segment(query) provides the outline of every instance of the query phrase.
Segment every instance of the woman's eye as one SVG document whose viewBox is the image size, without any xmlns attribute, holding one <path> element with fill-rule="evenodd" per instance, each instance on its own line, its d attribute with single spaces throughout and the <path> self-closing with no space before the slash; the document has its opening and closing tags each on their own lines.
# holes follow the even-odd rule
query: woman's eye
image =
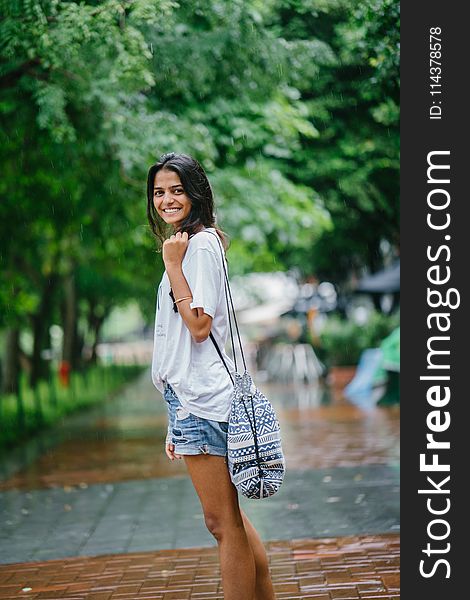
<svg viewBox="0 0 470 600">
<path fill-rule="evenodd" d="M 183 193 L 183 189 L 181 188 L 179 188 L 175 190 L 175 193 L 179 194 Z"/>
</svg>

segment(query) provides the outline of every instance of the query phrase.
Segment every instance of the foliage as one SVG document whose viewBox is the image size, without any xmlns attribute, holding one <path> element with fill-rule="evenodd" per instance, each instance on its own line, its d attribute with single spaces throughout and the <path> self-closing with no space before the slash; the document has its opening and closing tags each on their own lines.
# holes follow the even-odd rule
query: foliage
<svg viewBox="0 0 470 600">
<path fill-rule="evenodd" d="M 242 273 L 244 269 L 271 271 L 282 266 L 282 258 L 285 247 L 308 249 L 315 238 L 324 228 L 329 226 L 329 216 L 323 207 L 320 199 L 313 194 L 311 189 L 305 186 L 295 185 L 276 167 L 276 162 L 263 161 L 252 161 L 243 169 L 227 168 L 214 174 L 212 179 L 219 202 L 218 214 L 228 232 L 238 231 L 231 244 L 229 254 L 232 274 Z"/>
<path fill-rule="evenodd" d="M 68 414 L 103 402 L 110 394 L 115 393 L 124 385 L 135 379 L 143 370 L 142 365 L 119 365 L 111 367 L 96 366 L 88 370 L 85 374 L 71 373 L 70 387 L 66 388 L 60 386 L 57 375 L 53 375 L 49 381 L 42 381 L 34 392 L 29 388 L 23 377 L 21 382 L 23 417 L 23 423 L 19 422 L 18 405 L 18 398 L 13 395 L 0 395 L 0 422 L 2 426 L 0 430 L 0 453 L 22 441 L 44 428 L 55 424 Z"/>
<path fill-rule="evenodd" d="M 320 335 L 321 346 L 325 353 L 325 359 L 330 365 L 339 366 L 354 365 L 358 363 L 361 352 L 368 348 L 378 347 L 383 340 L 399 325 L 399 313 L 388 316 L 374 311 L 365 324 L 360 325 L 351 320 L 344 319 L 337 316 L 331 316 L 323 328 Z"/>
<path fill-rule="evenodd" d="M 149 165 L 164 151 L 193 153 L 207 169 L 215 191 L 218 221 L 232 241 L 228 256 L 231 273 L 299 268 L 304 275 L 314 274 L 340 282 L 366 264 L 372 271 L 380 264 L 382 240 L 397 244 L 398 220 L 398 69 L 399 3 L 395 0 L 366 0 L 361 4 L 348 0 L 194 0 L 185 3 L 168 0 L 0 0 L 0 160 L 3 168 L 0 183 L 0 327 L 30 328 L 33 321 L 43 323 L 44 331 L 63 318 L 65 295 L 62 282 L 73 276 L 78 298 L 77 323 L 91 322 L 108 313 L 112 307 L 136 298 L 150 323 L 154 313 L 155 288 L 164 268 L 146 224 L 145 176 Z"/>
<path fill-rule="evenodd" d="M 384 239 L 395 248 L 398 243 L 399 221 L 399 130 L 398 126 L 399 86 L 399 3 L 392 0 L 368 0 L 360 4 L 347 1 L 319 3 L 315 11 L 299 11 L 304 2 L 286 2 L 281 17 L 283 25 L 292 36 L 310 39 L 312 35 L 329 44 L 334 56 L 333 63 L 320 70 L 315 82 L 307 79 L 301 89 L 302 99 L 309 109 L 309 115 L 319 134 L 317 138 L 304 141 L 302 150 L 289 165 L 289 177 L 315 187 L 331 216 L 333 227 L 324 231 L 305 258 L 318 275 L 341 283 L 352 270 L 358 270 L 365 265 L 373 272 L 381 265 L 381 243 Z"/>
<path fill-rule="evenodd" d="M 93 262 L 95 268 L 110 280 L 124 280 L 116 265 L 128 247 L 134 249 L 135 235 L 128 235 L 139 224 L 127 201 L 128 193 L 122 186 L 121 167 L 111 140 L 111 134 L 130 98 L 150 87 L 154 81 L 149 65 L 150 52 L 142 34 L 136 25 L 142 22 L 145 6 L 159 13 L 169 8 L 170 2 L 133 2 L 132 10 L 125 11 L 120 2 L 110 1 L 100 3 L 30 2 L 2 3 L 3 19 L 0 24 L 0 85 L 3 93 L 0 109 L 3 114 L 0 155 L 3 168 L 0 190 L 2 197 L 0 220 L 2 273 L 0 284 L 4 323 L 22 323 L 39 305 L 45 279 L 54 274 L 65 275 L 78 265 Z M 116 296 L 116 285 L 103 286 L 105 304 L 119 302 L 119 296 L 129 297 L 136 289 L 135 281 L 131 288 L 121 285 L 122 291 Z"/>
</svg>

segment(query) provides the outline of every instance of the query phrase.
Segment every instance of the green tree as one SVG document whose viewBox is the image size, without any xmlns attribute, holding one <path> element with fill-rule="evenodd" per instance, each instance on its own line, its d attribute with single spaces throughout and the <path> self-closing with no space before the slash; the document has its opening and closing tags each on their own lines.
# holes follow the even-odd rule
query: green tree
<svg viewBox="0 0 470 600">
<path fill-rule="evenodd" d="M 0 158 L 2 165 L 0 216 L 0 327 L 8 328 L 7 362 L 17 366 L 19 330 L 29 328 L 34 334 L 34 351 L 30 358 L 32 383 L 45 374 L 40 352 L 47 346 L 50 323 L 61 321 L 64 328 L 64 356 L 76 366 L 85 334 L 95 346 L 103 320 L 112 307 L 136 297 L 149 322 L 153 317 L 155 288 L 164 269 L 145 221 L 145 179 L 148 166 L 164 151 L 193 153 L 205 165 L 215 189 L 220 223 L 233 239 L 228 255 L 232 273 L 300 267 L 305 275 L 315 272 L 341 282 L 352 268 L 379 265 L 381 240 L 396 242 L 398 219 L 398 3 L 391 0 L 368 0 L 360 5 L 349 0 L 215 0 L 180 3 L 163 0 L 66 1 L 62 0 L 4 0 L 0 2 Z"/>
<path fill-rule="evenodd" d="M 129 237 L 129 210 L 120 176 L 122 166 L 117 155 L 112 134 L 120 117 L 118 108 L 126 105 L 154 84 L 149 61 L 151 54 L 138 26 L 152 14 L 162 14 L 172 6 L 167 1 L 138 1 L 126 10 L 121 2 L 112 1 L 88 3 L 50 1 L 2 2 L 0 26 L 0 77 L 2 125 L 0 158 L 4 167 L 0 186 L 1 255 L 0 306 L 4 327 L 32 327 L 34 338 L 33 353 L 30 358 L 32 385 L 45 373 L 40 351 L 48 345 L 48 331 L 54 307 L 62 296 L 67 359 L 74 363 L 79 305 L 76 278 L 79 263 L 94 260 L 95 264 L 104 258 L 99 249 L 103 248 L 107 260 L 115 242 L 109 235 L 118 232 L 124 240 Z M 83 243 L 83 231 L 98 221 L 96 236 L 87 238 L 87 247 Z M 16 350 L 7 348 L 6 363 Z M 6 389 L 14 389 L 15 382 L 5 381 Z M 58 285 L 63 285 L 62 295 L 56 293 Z"/>
<path fill-rule="evenodd" d="M 327 60 L 309 70 L 292 71 L 303 104 L 308 107 L 309 119 L 320 134 L 314 138 L 303 137 L 301 150 L 289 162 L 286 172 L 289 178 L 313 187 L 321 197 L 331 217 L 333 227 L 325 230 L 308 253 L 301 255 L 294 250 L 288 250 L 292 257 L 306 264 L 305 270 L 341 282 L 353 271 L 364 266 L 375 271 L 382 262 L 381 242 L 385 240 L 394 247 L 398 245 L 399 215 L 399 3 L 395 0 L 367 0 L 359 5 L 349 0 L 316 2 L 287 0 L 280 2 L 276 21 L 289 43 L 296 47 L 304 40 L 306 44 L 314 37 L 317 43 L 327 44 L 332 52 L 324 56 Z"/>
</svg>

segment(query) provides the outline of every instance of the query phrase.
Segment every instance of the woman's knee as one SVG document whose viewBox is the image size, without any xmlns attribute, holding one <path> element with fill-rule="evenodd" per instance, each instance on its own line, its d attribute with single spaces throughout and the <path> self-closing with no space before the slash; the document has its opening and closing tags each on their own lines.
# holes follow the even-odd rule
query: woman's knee
<svg viewBox="0 0 470 600">
<path fill-rule="evenodd" d="M 220 529 L 220 521 L 216 515 L 208 513 L 209 514 L 204 514 L 204 518 L 206 527 L 211 534 L 217 539 L 218 539 Z"/>
<path fill-rule="evenodd" d="M 238 529 L 245 530 L 241 516 L 238 519 L 236 515 L 220 515 L 216 513 L 208 512 L 204 514 L 205 524 L 208 530 L 217 541 L 221 541 L 225 534 L 233 535 L 234 530 Z"/>
</svg>

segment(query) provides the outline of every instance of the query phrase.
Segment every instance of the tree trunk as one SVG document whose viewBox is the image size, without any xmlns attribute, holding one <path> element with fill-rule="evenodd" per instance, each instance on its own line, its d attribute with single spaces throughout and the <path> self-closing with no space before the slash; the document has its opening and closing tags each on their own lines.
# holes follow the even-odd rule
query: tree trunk
<svg viewBox="0 0 470 600">
<path fill-rule="evenodd" d="M 381 258 L 379 243 L 368 243 L 367 260 L 367 265 L 370 272 L 374 273 L 381 268 L 382 264 L 382 256 Z"/>
<path fill-rule="evenodd" d="M 45 349 L 50 347 L 50 338 L 49 333 L 50 319 L 53 307 L 53 300 L 52 296 L 58 282 L 58 275 L 52 275 L 45 280 L 45 284 L 43 289 L 38 311 L 31 317 L 33 338 L 33 350 L 31 360 L 30 385 L 34 388 L 40 379 L 48 379 L 49 375 L 49 367 L 47 363 L 41 356 L 41 352 Z"/>
<path fill-rule="evenodd" d="M 7 330 L 5 338 L 5 355 L 3 368 L 2 387 L 2 392 L 5 394 L 17 394 L 19 389 L 20 362 L 19 355 L 19 343 L 20 329 L 11 327 Z"/>
<path fill-rule="evenodd" d="M 77 334 L 78 307 L 76 290 L 75 273 L 73 270 L 65 279 L 64 284 L 63 329 L 64 333 L 63 344 L 63 360 L 68 362 L 73 371 L 77 366 L 76 346 Z"/>
<path fill-rule="evenodd" d="M 105 310 L 103 314 L 97 315 L 95 310 L 95 306 L 94 304 L 90 306 L 89 318 L 88 316 L 89 328 L 94 332 L 94 339 L 90 359 L 91 364 L 97 364 L 97 346 L 100 340 L 100 334 L 101 328 L 109 312 L 108 310 Z"/>
<path fill-rule="evenodd" d="M 74 354 L 73 363 L 79 371 L 82 371 L 84 365 L 83 362 L 83 358 L 84 336 L 79 332 L 81 331 L 76 331 L 75 341 L 74 348 Z"/>
</svg>

